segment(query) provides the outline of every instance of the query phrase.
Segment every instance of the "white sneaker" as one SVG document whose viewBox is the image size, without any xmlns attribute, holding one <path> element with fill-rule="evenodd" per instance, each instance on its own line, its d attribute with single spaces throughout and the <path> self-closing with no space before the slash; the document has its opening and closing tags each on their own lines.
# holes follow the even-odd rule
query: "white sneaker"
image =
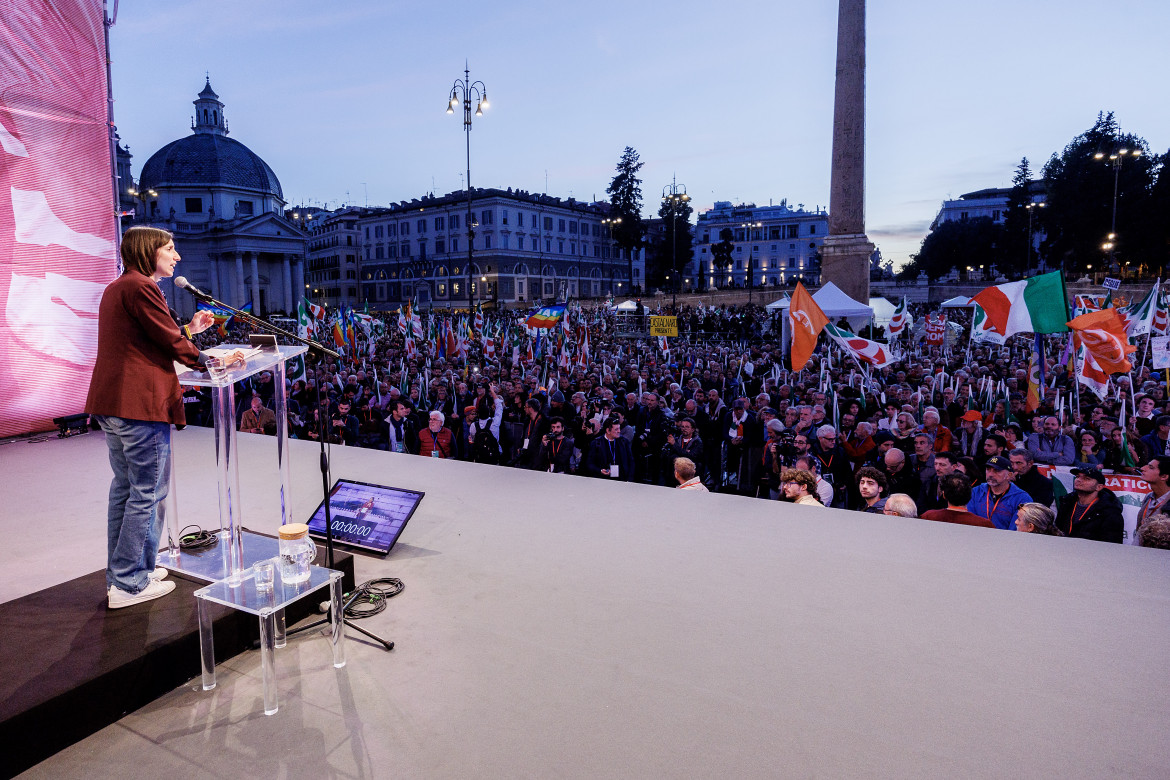
<svg viewBox="0 0 1170 780">
<path fill-rule="evenodd" d="M 169 575 L 169 571 L 163 567 L 159 566 L 154 569 L 153 571 L 148 574 L 149 579 L 153 581 L 160 581 L 164 579 Z"/>
<path fill-rule="evenodd" d="M 131 594 L 120 589 L 116 586 L 110 586 L 108 593 L 108 605 L 110 609 L 117 609 L 159 598 L 171 592 L 176 586 L 174 582 L 167 582 L 151 579 L 146 588 L 136 594 Z"/>
</svg>

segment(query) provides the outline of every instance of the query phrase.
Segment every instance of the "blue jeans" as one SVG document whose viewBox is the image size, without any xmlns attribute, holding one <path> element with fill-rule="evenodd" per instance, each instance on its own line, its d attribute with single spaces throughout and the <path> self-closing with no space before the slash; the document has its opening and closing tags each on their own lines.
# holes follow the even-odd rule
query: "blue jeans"
<svg viewBox="0 0 1170 780">
<path fill-rule="evenodd" d="M 149 585 L 149 574 L 155 569 L 162 516 L 158 507 L 169 491 L 170 461 L 170 423 L 131 420 L 112 416 L 94 416 L 106 436 L 110 462 L 114 475 L 109 492 L 107 589 L 111 585 L 135 595 Z"/>
</svg>

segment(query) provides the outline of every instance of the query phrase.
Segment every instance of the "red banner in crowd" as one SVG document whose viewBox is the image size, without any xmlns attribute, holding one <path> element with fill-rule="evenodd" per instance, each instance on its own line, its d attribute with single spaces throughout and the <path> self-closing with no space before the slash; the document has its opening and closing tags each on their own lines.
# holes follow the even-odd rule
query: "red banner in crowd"
<svg viewBox="0 0 1170 780">
<path fill-rule="evenodd" d="M 0 94 L 0 436 L 52 428 L 52 417 L 82 412 L 96 351 L 98 306 L 103 289 L 117 275 L 115 215 L 107 107 L 103 10 L 101 0 L 58 0 L 47 2 L 7 4 L 0 21 L 0 69 L 4 87 Z"/>
<path fill-rule="evenodd" d="M 933 316 L 928 315 L 924 322 L 926 338 L 926 342 L 930 345 L 935 346 L 939 346 L 943 345 L 945 338 L 945 333 L 946 319 L 944 315 Z"/>
</svg>

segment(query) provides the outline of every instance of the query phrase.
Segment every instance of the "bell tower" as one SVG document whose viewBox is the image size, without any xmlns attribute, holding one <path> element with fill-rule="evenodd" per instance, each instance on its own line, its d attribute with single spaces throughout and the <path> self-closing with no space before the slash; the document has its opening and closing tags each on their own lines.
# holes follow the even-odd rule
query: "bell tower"
<svg viewBox="0 0 1170 780">
<path fill-rule="evenodd" d="M 205 86 L 193 103 L 195 107 L 195 115 L 192 121 L 192 130 L 197 133 L 209 133 L 217 135 L 227 135 L 229 131 L 224 115 L 224 105 L 210 86 L 208 74 Z"/>
</svg>

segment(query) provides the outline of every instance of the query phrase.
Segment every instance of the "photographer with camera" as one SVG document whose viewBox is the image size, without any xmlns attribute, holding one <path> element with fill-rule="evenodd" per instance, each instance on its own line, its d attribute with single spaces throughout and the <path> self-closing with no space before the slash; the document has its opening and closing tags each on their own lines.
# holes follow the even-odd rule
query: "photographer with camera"
<svg viewBox="0 0 1170 780">
<path fill-rule="evenodd" d="M 761 497 L 766 497 L 777 501 L 781 494 L 781 473 L 789 459 L 797 454 L 792 443 L 795 436 L 790 432 L 785 430 L 784 424 L 778 419 L 771 419 L 765 426 L 767 438 L 764 446 L 763 465 L 761 476 Z"/>
<path fill-rule="evenodd" d="M 536 457 L 536 469 L 553 473 L 572 473 L 575 442 L 573 436 L 565 436 L 565 424 L 563 419 L 557 415 L 549 419 L 549 432 L 542 436 L 540 448 Z"/>
<path fill-rule="evenodd" d="M 357 446 L 359 439 L 359 422 L 357 417 L 351 413 L 350 403 L 342 399 L 338 404 L 336 409 L 330 417 L 329 443 Z"/>
<path fill-rule="evenodd" d="M 673 464 L 677 458 L 688 458 L 695 464 L 700 480 L 703 476 L 702 469 L 697 465 L 703 463 L 703 442 L 696 432 L 694 421 L 687 417 L 683 417 L 671 424 L 669 420 L 665 429 L 667 433 L 665 445 L 662 449 L 663 461 L 661 472 L 664 476 L 673 473 Z"/>
</svg>

